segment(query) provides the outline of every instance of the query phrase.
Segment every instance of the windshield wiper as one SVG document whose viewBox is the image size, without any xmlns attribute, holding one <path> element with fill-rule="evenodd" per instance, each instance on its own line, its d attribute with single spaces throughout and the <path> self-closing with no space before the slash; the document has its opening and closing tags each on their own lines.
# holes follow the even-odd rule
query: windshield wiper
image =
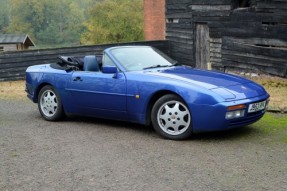
<svg viewBox="0 0 287 191">
<path fill-rule="evenodd" d="M 174 65 L 154 65 L 149 67 L 143 68 L 144 69 L 150 69 L 164 67 L 169 67 Z"/>
<path fill-rule="evenodd" d="M 178 62 L 179 61 L 175 61 L 171 66 L 180 66 L 182 64 L 178 63 Z"/>
</svg>

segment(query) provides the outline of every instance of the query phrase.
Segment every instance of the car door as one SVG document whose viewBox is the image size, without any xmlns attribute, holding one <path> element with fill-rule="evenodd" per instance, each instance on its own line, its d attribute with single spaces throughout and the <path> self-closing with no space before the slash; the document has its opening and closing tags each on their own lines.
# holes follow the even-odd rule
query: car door
<svg viewBox="0 0 287 191">
<path fill-rule="evenodd" d="M 125 114 L 127 109 L 126 102 L 126 79 L 124 73 L 120 72 L 116 74 L 105 74 L 100 71 L 96 72 L 84 71 L 74 71 L 71 77 L 70 82 L 66 90 L 70 93 L 70 104 L 73 104 L 74 112 L 75 113 L 83 114 L 93 116 L 97 116 L 111 118 L 109 117 L 121 119 Z"/>
</svg>

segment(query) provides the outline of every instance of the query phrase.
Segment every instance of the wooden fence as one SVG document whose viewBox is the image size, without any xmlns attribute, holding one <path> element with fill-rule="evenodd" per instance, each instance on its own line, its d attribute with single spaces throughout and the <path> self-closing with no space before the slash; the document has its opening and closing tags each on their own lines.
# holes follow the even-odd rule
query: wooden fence
<svg viewBox="0 0 287 191">
<path fill-rule="evenodd" d="M 82 46 L 66 48 L 47 49 L 37 50 L 18 51 L 8 52 L 4 52 L 0 53 L 0 81 L 6 81 L 21 80 L 25 79 L 25 72 L 26 68 L 32 65 L 36 65 L 48 63 L 53 63 L 57 62 L 57 56 L 62 55 L 74 55 L 81 56 L 95 54 L 101 54 L 105 48 L 114 46 L 133 45 L 146 45 L 155 47 L 167 54 L 169 53 L 169 46 L 167 41 L 145 41 L 143 42 L 136 42 L 113 44 L 108 44 L 89 46 Z"/>
</svg>

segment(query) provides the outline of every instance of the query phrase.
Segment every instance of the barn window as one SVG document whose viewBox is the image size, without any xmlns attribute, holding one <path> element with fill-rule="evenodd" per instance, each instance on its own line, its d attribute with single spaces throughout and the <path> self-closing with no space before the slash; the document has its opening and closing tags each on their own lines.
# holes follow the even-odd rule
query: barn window
<svg viewBox="0 0 287 191">
<path fill-rule="evenodd" d="M 179 23 L 179 19 L 169 18 L 167 20 L 166 18 L 166 23 Z"/>
<path fill-rule="evenodd" d="M 246 8 L 251 7 L 251 0 L 234 0 L 234 9 L 241 8 Z"/>
<path fill-rule="evenodd" d="M 280 24 L 277 22 L 262 22 L 262 25 L 266 26 L 270 26 L 271 25 L 272 26 Z"/>
<path fill-rule="evenodd" d="M 250 0 L 239 0 L 239 7 L 243 7 L 241 8 L 246 7 L 250 7 Z"/>
</svg>

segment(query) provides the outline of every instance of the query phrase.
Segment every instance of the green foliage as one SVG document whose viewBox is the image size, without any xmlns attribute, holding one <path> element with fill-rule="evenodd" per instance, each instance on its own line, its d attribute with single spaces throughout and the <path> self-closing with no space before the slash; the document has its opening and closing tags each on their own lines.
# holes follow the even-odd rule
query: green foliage
<svg viewBox="0 0 287 191">
<path fill-rule="evenodd" d="M 80 45 L 82 39 L 82 44 L 117 42 L 143 40 L 143 0 L 24 0 L 0 0 L 0 33 L 23 34 L 28 34 L 38 47 L 54 47 L 74 45 Z"/>
<path fill-rule="evenodd" d="M 9 6 L 9 0 L 1 0 L 0 9 L 0 33 L 3 33 L 5 29 L 9 24 L 10 9 Z"/>
<path fill-rule="evenodd" d="M 90 11 L 91 16 L 90 20 L 85 24 L 88 30 L 82 37 L 82 41 L 84 44 L 107 43 L 133 41 L 143 40 L 144 37 L 143 32 L 143 0 L 105 0 L 100 3 L 96 4 Z"/>
<path fill-rule="evenodd" d="M 6 30 L 7 33 L 27 33 L 31 36 L 34 37 L 36 32 L 39 28 L 43 21 L 44 17 L 43 12 L 44 6 L 42 2 L 35 0 L 29 0 L 25 1 L 19 0 L 12 0 L 10 1 L 12 17 L 11 15 L 11 21 L 9 25 Z"/>
<path fill-rule="evenodd" d="M 84 28 L 83 23 L 85 19 L 83 13 L 83 9 L 79 9 L 77 3 L 68 1 L 67 0 L 63 1 L 49 0 L 49 2 L 46 6 L 45 15 L 45 19 L 43 24 L 39 31 L 37 31 L 37 39 L 45 44 L 61 44 L 69 42 L 79 44 L 80 42 L 80 36 Z"/>
<path fill-rule="evenodd" d="M 57 46 L 64 43 L 76 44 L 80 44 L 80 37 L 83 32 L 85 28 L 83 24 L 86 19 L 85 16 L 89 16 L 85 13 L 86 7 L 81 7 L 89 4 L 87 3 L 91 3 L 91 0 L 84 0 L 80 1 L 70 0 L 24 0 L 5 0 L 11 9 L 11 15 L 9 15 L 10 19 L 9 25 L 5 28 L 4 32 L 9 33 L 17 34 L 28 33 L 32 38 L 37 45 L 52 46 Z M 0 6 L 2 7 L 2 2 L 0 2 Z M 1 19 L 0 21 L 0 27 L 1 25 Z M 8 15 L 7 13 L 4 15 Z"/>
</svg>

